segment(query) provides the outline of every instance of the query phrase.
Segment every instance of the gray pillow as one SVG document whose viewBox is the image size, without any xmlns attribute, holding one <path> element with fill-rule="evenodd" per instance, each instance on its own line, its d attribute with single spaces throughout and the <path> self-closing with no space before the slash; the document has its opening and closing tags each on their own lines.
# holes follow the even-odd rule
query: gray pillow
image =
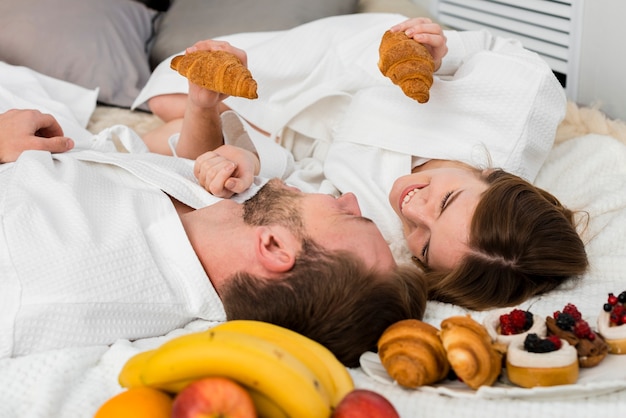
<svg viewBox="0 0 626 418">
<path fill-rule="evenodd" d="M 26 66 L 43 74 L 89 88 L 100 88 L 98 99 L 101 103 L 129 108 L 150 75 L 147 44 L 152 34 L 152 19 L 158 13 L 135 0 L 0 0 L 0 60 L 15 65 Z"/>
<path fill-rule="evenodd" d="M 150 55 L 150 64 L 154 67 L 170 56 L 183 50 L 197 41 L 235 33 L 287 29 L 321 18 L 336 15 L 356 13 L 359 0 L 174 0 L 166 14 L 164 14 L 158 26 L 156 39 Z"/>
</svg>

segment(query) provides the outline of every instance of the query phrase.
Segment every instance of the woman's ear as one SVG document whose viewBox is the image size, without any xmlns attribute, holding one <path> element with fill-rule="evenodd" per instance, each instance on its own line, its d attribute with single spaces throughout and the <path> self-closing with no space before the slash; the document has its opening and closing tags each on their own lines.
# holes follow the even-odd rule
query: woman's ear
<svg viewBox="0 0 626 418">
<path fill-rule="evenodd" d="M 289 229 L 282 226 L 272 225 L 257 227 L 256 233 L 256 256 L 257 260 L 270 278 L 274 274 L 284 273 L 290 271 L 294 266 L 297 255 L 301 249 L 301 240 L 296 237 Z"/>
</svg>

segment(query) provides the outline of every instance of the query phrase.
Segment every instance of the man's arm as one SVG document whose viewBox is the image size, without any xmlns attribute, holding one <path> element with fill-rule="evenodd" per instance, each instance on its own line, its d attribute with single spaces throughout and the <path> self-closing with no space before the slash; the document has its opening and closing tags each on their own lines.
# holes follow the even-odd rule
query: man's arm
<svg viewBox="0 0 626 418">
<path fill-rule="evenodd" d="M 24 150 L 43 150 L 53 152 L 64 152 L 74 148 L 74 141 L 64 136 L 62 128 L 52 115 L 44 114 L 37 110 L 13 109 L 0 114 L 0 164 L 15 161 Z"/>
</svg>

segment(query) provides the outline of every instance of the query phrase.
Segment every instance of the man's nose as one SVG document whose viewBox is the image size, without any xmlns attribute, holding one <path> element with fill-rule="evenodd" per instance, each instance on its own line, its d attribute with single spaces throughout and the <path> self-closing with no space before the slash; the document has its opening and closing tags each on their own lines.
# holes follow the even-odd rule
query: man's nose
<svg viewBox="0 0 626 418">
<path fill-rule="evenodd" d="M 361 211 L 356 196 L 352 193 L 345 193 L 340 196 L 337 200 L 342 209 L 351 214 L 357 216 L 361 216 Z"/>
</svg>

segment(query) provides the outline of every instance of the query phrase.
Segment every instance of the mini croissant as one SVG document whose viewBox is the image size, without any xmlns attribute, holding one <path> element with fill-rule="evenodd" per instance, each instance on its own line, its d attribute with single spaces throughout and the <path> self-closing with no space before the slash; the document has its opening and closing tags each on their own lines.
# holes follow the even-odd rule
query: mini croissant
<svg viewBox="0 0 626 418">
<path fill-rule="evenodd" d="M 447 354 L 448 361 L 458 377 L 472 389 L 476 389 L 484 385 L 489 386 L 493 384 L 501 373 L 504 348 L 494 344 L 485 328 L 469 316 L 453 316 L 442 321 L 440 336 Z"/>
<path fill-rule="evenodd" d="M 409 319 L 396 322 L 386 329 L 378 341 L 378 352 L 381 363 L 388 373 L 399 385 L 409 388 L 414 388 L 435 383 L 442 380 L 448 375 L 450 368 L 443 345 L 439 337 L 439 331 L 434 326 L 416 319 Z"/>
<path fill-rule="evenodd" d="M 425 104 L 429 99 L 429 90 L 433 83 L 434 63 L 433 58 L 425 46 L 407 36 L 402 32 L 396 32 L 386 31 L 383 36 L 379 48 L 379 60 L 378 65 L 381 72 L 395 84 L 401 87 L 405 95 Z"/>
<path fill-rule="evenodd" d="M 171 61 L 170 66 L 195 84 L 208 89 L 229 95 L 253 99 L 257 99 L 257 84 L 250 72 L 235 55 L 224 51 L 196 51 L 183 55 L 175 56 Z"/>
</svg>

